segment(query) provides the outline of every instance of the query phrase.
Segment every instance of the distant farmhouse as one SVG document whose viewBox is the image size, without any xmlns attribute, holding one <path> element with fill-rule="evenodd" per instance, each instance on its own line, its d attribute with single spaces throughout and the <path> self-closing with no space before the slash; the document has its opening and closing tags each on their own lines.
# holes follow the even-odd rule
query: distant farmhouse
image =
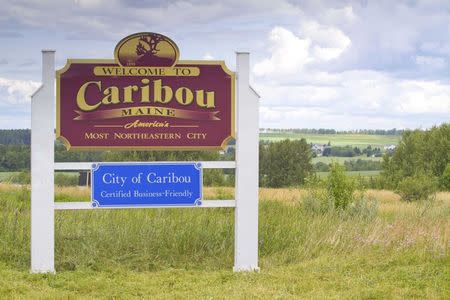
<svg viewBox="0 0 450 300">
<path fill-rule="evenodd" d="M 330 148 L 330 146 L 326 144 L 312 144 L 311 147 L 311 149 L 316 156 L 322 156 L 325 149 Z"/>
<path fill-rule="evenodd" d="M 384 150 L 387 152 L 393 152 L 396 148 L 398 146 L 391 144 L 387 145 L 384 145 Z"/>
</svg>

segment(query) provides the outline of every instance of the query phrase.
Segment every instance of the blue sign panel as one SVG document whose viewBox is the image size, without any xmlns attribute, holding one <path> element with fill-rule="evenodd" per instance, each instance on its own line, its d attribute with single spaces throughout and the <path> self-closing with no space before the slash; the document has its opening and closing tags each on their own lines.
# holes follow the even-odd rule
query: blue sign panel
<svg viewBox="0 0 450 300">
<path fill-rule="evenodd" d="M 101 163 L 92 165 L 92 194 L 91 198 L 93 207 L 125 207 L 148 206 L 196 206 L 201 205 L 202 193 L 202 171 L 201 164 L 197 163 Z"/>
</svg>

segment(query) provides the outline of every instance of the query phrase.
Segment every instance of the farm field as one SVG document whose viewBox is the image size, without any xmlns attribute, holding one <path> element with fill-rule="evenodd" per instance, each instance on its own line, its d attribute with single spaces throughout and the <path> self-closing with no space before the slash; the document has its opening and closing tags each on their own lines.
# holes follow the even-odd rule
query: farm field
<svg viewBox="0 0 450 300">
<path fill-rule="evenodd" d="M 364 155 L 361 156 L 349 157 L 324 156 L 320 156 L 312 158 L 312 163 L 314 164 L 318 162 L 321 162 L 329 164 L 333 162 L 336 162 L 340 164 L 344 164 L 345 161 L 355 161 L 359 159 L 364 160 L 378 161 L 382 161 L 383 157 L 368 157 Z"/>
<path fill-rule="evenodd" d="M 369 190 L 365 196 L 377 205 L 371 207 L 370 214 L 314 214 L 301 205 L 307 194 L 303 189 L 260 189 L 260 273 L 233 273 L 233 210 L 225 208 L 217 209 L 160 209 L 81 211 L 57 211 L 55 215 L 56 261 L 57 275 L 29 274 L 29 192 L 27 188 L 0 184 L 0 298 L 112 298 L 127 299 L 131 298 L 182 299 L 202 298 L 233 299 L 254 298 L 266 299 L 281 298 L 320 298 L 324 299 L 375 298 L 449 299 L 450 295 L 449 277 L 450 193 L 439 193 L 435 201 L 426 203 L 404 203 L 394 192 Z M 88 188 L 56 188 L 56 201 L 77 201 L 90 199 Z M 205 188 L 205 198 L 231 198 L 233 193 L 233 188 Z"/>
<path fill-rule="evenodd" d="M 334 146 L 344 146 L 349 145 L 361 147 L 365 147 L 369 145 L 373 147 L 382 147 L 388 144 L 392 144 L 397 145 L 400 139 L 400 136 L 378 135 L 354 134 L 324 134 L 280 133 L 260 133 L 260 140 L 267 141 L 277 141 L 285 139 L 298 139 L 305 138 L 308 143 L 326 144 L 329 142 Z"/>
</svg>

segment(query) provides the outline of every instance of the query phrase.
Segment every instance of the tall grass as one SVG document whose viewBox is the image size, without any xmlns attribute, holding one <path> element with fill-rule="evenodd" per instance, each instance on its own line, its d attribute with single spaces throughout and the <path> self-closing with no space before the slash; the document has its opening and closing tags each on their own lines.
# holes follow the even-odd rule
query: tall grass
<svg viewBox="0 0 450 300">
<path fill-rule="evenodd" d="M 95 270 L 113 270 L 118 268 L 140 271 L 164 270 L 168 268 L 214 270 L 230 269 L 233 265 L 234 237 L 233 233 L 234 215 L 232 209 L 222 208 L 218 209 L 160 209 L 77 211 L 57 211 L 55 215 L 56 267 L 58 271 L 82 269 Z M 346 255 L 356 251 L 369 252 L 374 249 L 386 251 L 400 251 L 408 249 L 418 253 L 439 257 L 448 257 L 450 228 L 450 198 L 446 193 L 431 204 L 411 203 L 402 203 L 385 192 L 376 200 L 380 205 L 380 211 L 377 216 L 366 218 L 359 215 L 325 214 L 312 214 L 301 205 L 305 194 L 296 192 L 296 198 L 285 201 L 261 200 L 260 213 L 259 248 L 262 268 L 269 268 L 297 263 L 324 255 Z M 30 210 L 29 193 L 28 188 L 15 188 L 3 185 L 0 189 L 0 262 L 21 270 L 29 269 Z M 57 189 L 57 198 L 70 200 L 76 188 Z M 209 189 L 208 193 L 214 196 L 214 191 L 229 199 L 229 189 Z M 260 194 L 269 194 L 272 190 L 264 189 Z M 370 191 L 376 196 L 379 192 Z M 81 198 L 88 196 L 81 193 Z"/>
</svg>

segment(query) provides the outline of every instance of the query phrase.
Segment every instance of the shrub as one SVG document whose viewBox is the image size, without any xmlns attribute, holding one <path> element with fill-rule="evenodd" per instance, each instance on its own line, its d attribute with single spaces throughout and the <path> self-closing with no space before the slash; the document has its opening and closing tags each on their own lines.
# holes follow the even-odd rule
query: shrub
<svg viewBox="0 0 450 300">
<path fill-rule="evenodd" d="M 345 174 L 344 167 L 334 162 L 331 166 L 331 172 L 325 180 L 321 180 L 317 177 L 309 177 L 307 180 L 307 188 L 308 192 L 303 202 L 303 209 L 307 212 L 315 214 L 336 213 L 343 217 L 373 218 L 377 215 L 378 207 L 376 200 L 366 198 L 363 186 L 359 186 L 353 178 Z"/>
<path fill-rule="evenodd" d="M 345 174 L 345 168 L 337 163 L 333 163 L 331 166 L 330 173 L 327 178 L 326 183 L 326 187 L 328 196 L 331 200 L 335 208 L 345 210 L 352 201 L 353 203 L 353 195 L 356 190 L 356 184 L 354 180 L 350 177 Z"/>
<path fill-rule="evenodd" d="M 396 192 L 400 195 L 402 199 L 409 202 L 423 200 L 429 200 L 433 199 L 437 190 L 437 184 L 436 180 L 433 176 L 427 175 L 421 174 L 423 175 L 416 175 L 408 177 L 403 178 L 399 183 L 397 187 Z"/>
</svg>

